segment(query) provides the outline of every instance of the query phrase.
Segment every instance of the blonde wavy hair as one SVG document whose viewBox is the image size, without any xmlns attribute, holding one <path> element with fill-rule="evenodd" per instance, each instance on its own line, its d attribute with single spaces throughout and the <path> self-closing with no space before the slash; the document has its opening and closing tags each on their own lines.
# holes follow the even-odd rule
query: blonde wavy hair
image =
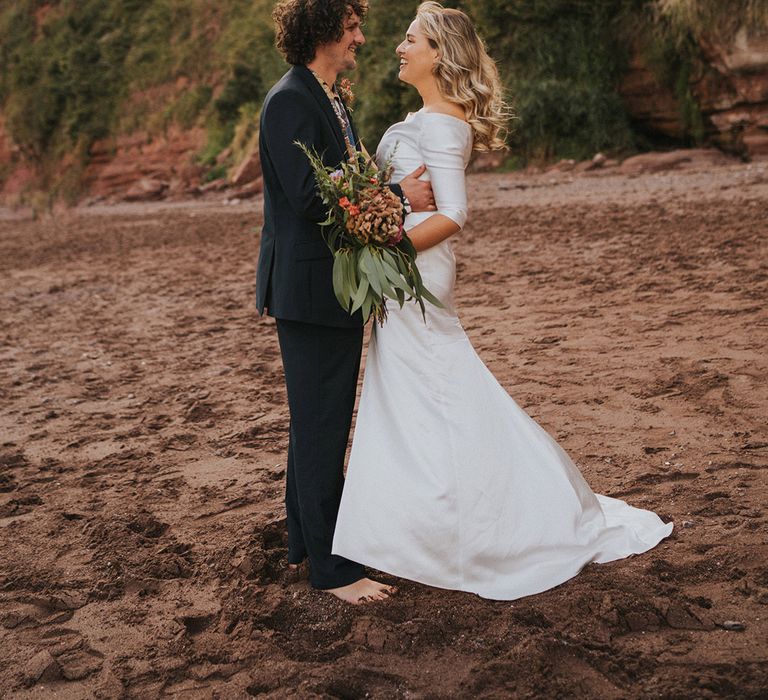
<svg viewBox="0 0 768 700">
<path fill-rule="evenodd" d="M 460 10 L 445 8 L 437 2 L 428 1 L 419 5 L 416 15 L 421 30 L 440 57 L 433 70 L 442 97 L 464 108 L 467 120 L 473 129 L 475 150 L 484 151 L 507 149 L 505 138 L 510 112 L 503 95 L 503 90 L 496 65 L 487 52 L 484 44 L 468 16 Z"/>
</svg>

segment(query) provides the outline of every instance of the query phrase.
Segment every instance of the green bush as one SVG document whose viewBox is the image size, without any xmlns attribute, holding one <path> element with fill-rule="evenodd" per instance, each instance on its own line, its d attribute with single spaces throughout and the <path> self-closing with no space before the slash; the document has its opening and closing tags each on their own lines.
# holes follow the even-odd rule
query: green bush
<svg viewBox="0 0 768 700">
<path fill-rule="evenodd" d="M 288 68 L 275 49 L 271 13 L 276 0 L 81 0 L 75 1 L 0 0 L 0 103 L 10 135 L 28 157 L 42 164 L 71 153 L 86 154 L 93 140 L 125 131 L 162 129 L 173 121 L 185 128 L 202 124 L 208 127 L 209 141 L 199 159 L 212 167 L 221 150 L 231 145 L 238 125 L 257 112 L 268 89 Z M 516 114 L 510 139 L 515 164 L 541 158 L 588 157 L 598 150 L 622 152 L 644 144 L 630 123 L 617 89 L 626 67 L 629 50 L 641 49 L 657 74 L 677 96 L 684 128 L 683 140 L 697 144 L 704 134 L 704 122 L 689 85 L 701 67 L 700 38 L 709 32 L 731 35 L 743 24 L 759 28 L 768 24 L 768 3 L 764 0 L 554 0 L 447 0 L 444 5 L 462 7 L 474 18 L 497 63 Z M 394 51 L 418 8 L 418 0 L 403 2 L 372 2 L 357 76 L 355 120 L 368 146 L 373 148 L 386 128 L 420 105 L 416 90 L 397 81 L 398 61 Z"/>
<path fill-rule="evenodd" d="M 464 9 L 476 22 L 492 56 L 499 64 L 501 76 L 517 117 L 512 123 L 511 145 L 519 158 L 589 157 L 599 150 L 625 150 L 634 147 L 633 137 L 623 105 L 617 91 L 618 78 L 626 62 L 625 49 L 615 37 L 613 22 L 625 8 L 623 0 L 606 0 L 598 3 L 588 0 L 466 0 L 442 4 Z M 366 29 L 367 42 L 361 53 L 357 91 L 360 97 L 355 117 L 365 139 L 374 145 L 388 126 L 419 107 L 420 101 L 415 89 L 398 81 L 398 63 L 395 51 L 415 13 L 419 1 L 405 3 L 376 3 L 372 5 Z"/>
</svg>

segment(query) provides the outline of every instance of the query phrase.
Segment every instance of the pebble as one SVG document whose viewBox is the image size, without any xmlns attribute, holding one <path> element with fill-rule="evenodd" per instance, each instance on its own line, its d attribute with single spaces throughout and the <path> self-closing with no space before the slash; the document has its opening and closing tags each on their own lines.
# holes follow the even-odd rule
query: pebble
<svg viewBox="0 0 768 700">
<path fill-rule="evenodd" d="M 746 625 L 742 622 L 738 621 L 728 620 L 729 621 L 724 621 L 721 625 L 722 628 L 729 631 L 743 631 L 746 629 Z"/>
</svg>

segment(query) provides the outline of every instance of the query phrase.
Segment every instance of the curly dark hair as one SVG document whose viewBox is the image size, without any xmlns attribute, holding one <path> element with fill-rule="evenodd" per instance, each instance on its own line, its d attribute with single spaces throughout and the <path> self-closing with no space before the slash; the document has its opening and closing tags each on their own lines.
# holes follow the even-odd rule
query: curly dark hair
<svg viewBox="0 0 768 700">
<path fill-rule="evenodd" d="M 317 46 L 340 40 L 344 32 L 344 22 L 351 10 L 363 20 L 368 10 L 368 0 L 281 0 L 271 14 L 276 26 L 276 46 L 290 65 L 306 65 L 314 59 Z"/>
</svg>

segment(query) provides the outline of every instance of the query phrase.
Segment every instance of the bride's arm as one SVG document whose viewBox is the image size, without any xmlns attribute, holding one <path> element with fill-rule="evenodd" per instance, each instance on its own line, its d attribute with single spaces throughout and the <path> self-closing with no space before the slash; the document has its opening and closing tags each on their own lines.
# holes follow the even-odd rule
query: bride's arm
<svg viewBox="0 0 768 700">
<path fill-rule="evenodd" d="M 426 116 L 426 122 L 420 136 L 419 147 L 429 173 L 437 209 L 436 213 L 409 230 L 408 234 L 418 253 L 434 246 L 461 230 L 467 218 L 467 201 L 465 177 L 465 152 L 472 135 L 466 124 L 450 118 L 444 119 L 445 115 Z"/>
<path fill-rule="evenodd" d="M 461 227 L 452 219 L 438 212 L 423 222 L 415 226 L 407 232 L 408 237 L 410 238 L 417 252 L 421 252 L 434 246 L 461 230 Z"/>
</svg>

